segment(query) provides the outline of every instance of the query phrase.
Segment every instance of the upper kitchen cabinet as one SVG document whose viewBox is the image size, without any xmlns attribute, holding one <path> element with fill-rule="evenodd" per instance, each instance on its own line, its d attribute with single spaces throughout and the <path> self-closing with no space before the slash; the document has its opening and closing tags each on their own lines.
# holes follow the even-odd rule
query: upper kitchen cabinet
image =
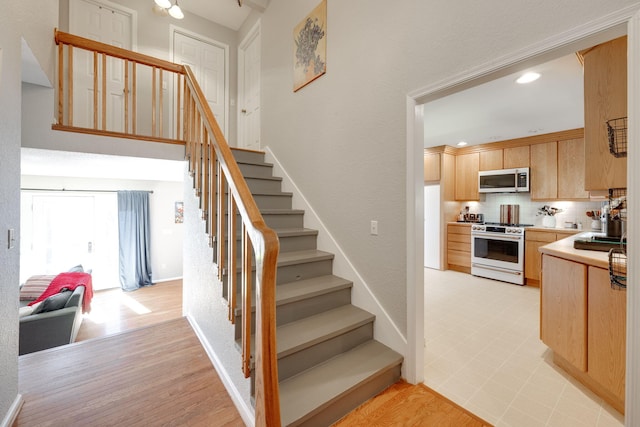
<svg viewBox="0 0 640 427">
<path fill-rule="evenodd" d="M 424 153 L 424 182 L 431 182 L 440 181 L 441 177 L 441 153 Z"/>
<path fill-rule="evenodd" d="M 455 158 L 455 199 L 461 201 L 479 200 L 478 182 L 479 162 L 479 152 L 457 155 Z"/>
<path fill-rule="evenodd" d="M 585 145 L 583 137 L 578 139 L 565 140 L 558 142 L 558 152 L 557 156 L 558 162 L 558 176 L 557 180 L 558 186 L 557 195 L 559 200 L 570 200 L 589 199 L 590 194 L 585 189 L 585 163 L 584 159 L 585 153 Z"/>
<path fill-rule="evenodd" d="M 479 170 L 481 171 L 496 170 L 503 169 L 503 150 L 501 149 L 494 150 L 482 151 L 479 154 Z"/>
<path fill-rule="evenodd" d="M 508 148 L 504 148 L 504 161 L 503 161 L 505 169 L 522 168 L 530 167 L 530 150 L 528 144 L 527 146 L 523 146 Z"/>
<path fill-rule="evenodd" d="M 605 190 L 609 188 L 626 188 L 627 161 L 625 157 L 616 158 L 609 152 L 608 135 L 606 121 L 627 116 L 627 37 L 625 36 L 602 44 L 582 52 L 584 60 L 585 155 L 585 190 Z"/>
<path fill-rule="evenodd" d="M 558 182 L 557 141 L 545 143 L 537 144 L 530 146 L 531 160 L 530 174 L 531 180 L 530 186 L 531 200 L 540 200 L 557 199 L 558 193 Z"/>
</svg>

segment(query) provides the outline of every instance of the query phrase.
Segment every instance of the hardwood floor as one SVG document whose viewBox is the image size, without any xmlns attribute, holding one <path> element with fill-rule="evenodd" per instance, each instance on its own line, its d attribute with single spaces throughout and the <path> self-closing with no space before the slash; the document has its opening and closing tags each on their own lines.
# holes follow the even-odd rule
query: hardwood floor
<svg viewBox="0 0 640 427">
<path fill-rule="evenodd" d="M 26 401 L 13 427 L 47 426 L 243 426 L 243 421 L 185 317 L 99 339 L 95 339 L 21 356 L 19 360 L 19 390 Z"/>
<path fill-rule="evenodd" d="M 431 389 L 422 384 L 412 385 L 405 382 L 398 382 L 372 399 L 366 402 L 333 425 L 335 427 L 412 426 L 463 427 L 492 427 L 488 423 L 457 405 Z"/>
<path fill-rule="evenodd" d="M 98 337 L 102 337 L 112 334 L 141 327 L 152 325 L 161 322 L 182 317 L 182 280 L 171 281 L 158 283 L 152 286 L 144 287 L 132 292 L 123 292 L 120 288 L 96 291 L 92 300 L 92 309 L 89 314 L 85 314 L 75 342 Z"/>
</svg>

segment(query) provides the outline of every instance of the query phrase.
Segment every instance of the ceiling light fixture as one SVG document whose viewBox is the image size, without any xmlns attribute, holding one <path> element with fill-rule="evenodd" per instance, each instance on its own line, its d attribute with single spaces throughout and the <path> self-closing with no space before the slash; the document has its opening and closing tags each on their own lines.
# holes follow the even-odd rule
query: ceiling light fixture
<svg viewBox="0 0 640 427">
<path fill-rule="evenodd" d="M 178 0 L 176 0 L 174 5 L 171 0 L 154 0 L 155 4 L 159 7 L 165 10 L 165 13 L 167 13 L 171 16 L 176 19 L 184 19 L 184 14 L 178 4 Z"/>
<path fill-rule="evenodd" d="M 461 141 L 457 143 L 457 146 L 461 146 L 460 147 L 468 145 L 467 144 L 467 142 L 463 141 Z"/>
<path fill-rule="evenodd" d="M 524 74 L 521 77 L 516 80 L 517 83 L 522 84 L 530 83 L 536 80 L 541 76 L 539 73 L 532 72 L 528 72 Z"/>
</svg>

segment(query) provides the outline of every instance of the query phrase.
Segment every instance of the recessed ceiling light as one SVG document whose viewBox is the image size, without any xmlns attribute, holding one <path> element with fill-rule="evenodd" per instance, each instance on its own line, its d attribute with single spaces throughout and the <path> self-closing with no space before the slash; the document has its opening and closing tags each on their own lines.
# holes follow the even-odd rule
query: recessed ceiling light
<svg viewBox="0 0 640 427">
<path fill-rule="evenodd" d="M 524 74 L 515 81 L 520 84 L 524 84 L 532 82 L 536 80 L 540 77 L 540 73 L 530 72 Z"/>
<path fill-rule="evenodd" d="M 461 141 L 457 143 L 457 146 L 466 146 L 467 144 L 467 142 L 463 141 Z"/>
</svg>

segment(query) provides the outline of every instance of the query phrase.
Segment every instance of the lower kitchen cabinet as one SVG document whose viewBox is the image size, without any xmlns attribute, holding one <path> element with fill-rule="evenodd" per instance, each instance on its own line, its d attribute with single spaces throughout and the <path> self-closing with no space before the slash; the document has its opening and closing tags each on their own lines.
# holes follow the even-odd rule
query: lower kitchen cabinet
<svg viewBox="0 0 640 427">
<path fill-rule="evenodd" d="M 447 268 L 453 270 L 470 273 L 471 269 L 471 224 L 447 224 Z"/>
<path fill-rule="evenodd" d="M 588 272 L 588 375 L 612 394 L 614 398 L 624 402 L 625 394 L 625 368 L 626 356 L 625 352 L 626 334 L 626 291 L 611 289 L 608 270 L 590 266 Z"/>
<path fill-rule="evenodd" d="M 541 263 L 542 255 L 539 251 L 539 248 L 549 243 L 569 237 L 577 233 L 577 231 L 572 232 L 570 231 L 565 232 L 551 229 L 547 230 L 525 230 L 525 284 L 531 286 L 539 286 L 541 278 Z"/>
<path fill-rule="evenodd" d="M 626 359 L 626 291 L 611 288 L 607 269 L 549 255 L 543 253 L 542 264 L 542 271 L 540 315 L 540 333 L 542 341 L 554 351 L 554 362 L 620 412 L 624 414 Z"/>
<path fill-rule="evenodd" d="M 543 254 L 541 298 L 541 340 L 553 350 L 555 354 L 560 356 L 582 372 L 587 372 L 587 265 Z"/>
</svg>

